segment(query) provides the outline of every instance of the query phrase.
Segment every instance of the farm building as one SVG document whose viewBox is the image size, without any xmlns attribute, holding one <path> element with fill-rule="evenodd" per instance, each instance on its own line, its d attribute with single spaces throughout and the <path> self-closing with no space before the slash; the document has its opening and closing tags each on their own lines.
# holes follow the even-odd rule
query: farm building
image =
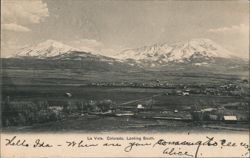
<svg viewBox="0 0 250 158">
<path fill-rule="evenodd" d="M 189 96 L 189 92 L 183 92 L 182 95 L 185 96 Z"/>
<path fill-rule="evenodd" d="M 142 104 L 138 104 L 137 107 L 137 109 L 144 109 L 145 108 Z"/>
<path fill-rule="evenodd" d="M 237 119 L 238 118 L 234 115 L 229 115 L 231 116 L 223 116 L 223 120 L 228 121 L 236 121 Z"/>
</svg>

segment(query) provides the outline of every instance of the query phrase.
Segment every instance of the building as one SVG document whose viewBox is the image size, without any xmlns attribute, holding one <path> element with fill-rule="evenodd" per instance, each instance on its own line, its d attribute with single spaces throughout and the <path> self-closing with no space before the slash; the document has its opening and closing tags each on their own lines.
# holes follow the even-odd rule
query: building
<svg viewBox="0 0 250 158">
<path fill-rule="evenodd" d="M 142 104 L 138 104 L 137 107 L 137 109 L 144 109 L 145 108 Z"/>
<path fill-rule="evenodd" d="M 227 116 L 223 116 L 223 120 L 228 121 L 237 121 L 237 117 L 234 115 L 229 115 Z"/>
<path fill-rule="evenodd" d="M 189 92 L 183 92 L 182 95 L 185 96 L 189 96 Z"/>
</svg>

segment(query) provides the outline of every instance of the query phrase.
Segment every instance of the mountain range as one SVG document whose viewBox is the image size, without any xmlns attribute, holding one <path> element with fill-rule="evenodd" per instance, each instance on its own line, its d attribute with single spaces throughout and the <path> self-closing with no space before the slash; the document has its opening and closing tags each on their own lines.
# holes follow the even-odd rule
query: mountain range
<svg viewBox="0 0 250 158">
<path fill-rule="evenodd" d="M 156 44 L 149 46 L 145 46 L 140 48 L 132 49 L 125 50 L 118 54 L 117 53 L 117 58 L 125 60 L 134 60 L 138 63 L 142 65 L 151 67 L 162 66 L 167 65 L 171 63 L 193 63 L 197 65 L 203 65 L 213 61 L 217 58 L 231 59 L 236 58 L 233 54 L 219 45 L 212 41 L 208 39 L 193 39 L 193 40 L 171 44 L 170 45 L 165 43 L 161 44 Z"/>
<path fill-rule="evenodd" d="M 240 67 L 247 64 L 246 60 L 240 58 L 235 56 L 231 52 L 209 39 L 192 39 L 192 40 L 170 44 L 164 43 L 141 47 L 139 48 L 123 50 L 112 57 L 102 55 L 98 55 L 87 51 L 72 47 L 57 41 L 53 40 L 48 40 L 33 46 L 23 48 L 13 56 L 13 58 L 22 59 L 50 60 L 73 61 L 79 61 L 91 64 L 94 62 L 99 67 L 103 67 L 105 62 L 105 65 L 120 67 L 122 70 L 122 67 L 132 67 L 136 68 L 161 70 L 164 69 L 173 68 L 173 65 L 184 68 L 196 67 L 203 68 L 208 68 L 212 69 L 215 67 L 223 67 L 226 69 L 232 69 Z"/>
</svg>

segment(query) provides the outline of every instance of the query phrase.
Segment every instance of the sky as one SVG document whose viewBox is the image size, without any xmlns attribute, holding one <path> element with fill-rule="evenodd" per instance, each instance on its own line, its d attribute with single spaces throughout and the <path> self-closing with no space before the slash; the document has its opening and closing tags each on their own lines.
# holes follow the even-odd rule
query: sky
<svg viewBox="0 0 250 158">
<path fill-rule="evenodd" d="M 248 0 L 214 1 L 197 1 L 139 0 L 49 0 L 1 0 L 1 56 L 6 57 L 17 53 L 20 48 L 39 43 L 49 39 L 55 40 L 74 47 L 96 51 L 104 55 L 112 55 L 122 50 L 132 48 L 136 48 L 157 43 L 171 43 L 199 38 L 208 38 L 219 44 L 233 53 L 238 56 L 246 58 L 249 56 L 249 4 Z"/>
</svg>

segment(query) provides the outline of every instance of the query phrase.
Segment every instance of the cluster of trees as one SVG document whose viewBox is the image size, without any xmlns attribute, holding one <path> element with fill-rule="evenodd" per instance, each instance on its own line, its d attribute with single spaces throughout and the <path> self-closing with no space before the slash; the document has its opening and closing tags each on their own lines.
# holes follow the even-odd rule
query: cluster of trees
<svg viewBox="0 0 250 158">
<path fill-rule="evenodd" d="M 55 111 L 48 109 L 48 105 L 47 102 L 42 102 L 36 103 L 28 101 L 20 101 L 16 102 L 6 102 L 2 103 L 2 118 L 3 126 L 14 126 L 27 125 L 31 125 L 35 123 L 41 123 L 58 120 L 62 118 L 62 116 L 60 113 L 56 113 Z"/>
<path fill-rule="evenodd" d="M 65 105 L 63 109 L 64 112 L 68 114 L 73 113 L 80 113 L 97 112 L 107 112 L 107 111 L 115 109 L 116 103 L 111 100 L 107 99 L 106 100 L 94 101 L 95 100 L 81 101 L 68 101 L 68 104 Z"/>
<path fill-rule="evenodd" d="M 49 104 L 47 101 L 31 102 L 33 101 L 10 101 L 7 99 L 6 101 L 2 102 L 2 120 L 3 126 L 7 127 L 8 126 L 22 126 L 31 125 L 35 123 L 43 123 L 53 121 L 57 121 L 70 115 L 71 114 L 76 114 L 92 112 L 105 112 L 111 110 L 115 108 L 115 104 L 113 101 L 109 100 L 93 101 L 94 100 L 86 101 L 69 101 L 66 103 L 58 105 L 54 104 L 54 105 Z M 56 108 L 51 108 L 54 106 Z"/>
</svg>

